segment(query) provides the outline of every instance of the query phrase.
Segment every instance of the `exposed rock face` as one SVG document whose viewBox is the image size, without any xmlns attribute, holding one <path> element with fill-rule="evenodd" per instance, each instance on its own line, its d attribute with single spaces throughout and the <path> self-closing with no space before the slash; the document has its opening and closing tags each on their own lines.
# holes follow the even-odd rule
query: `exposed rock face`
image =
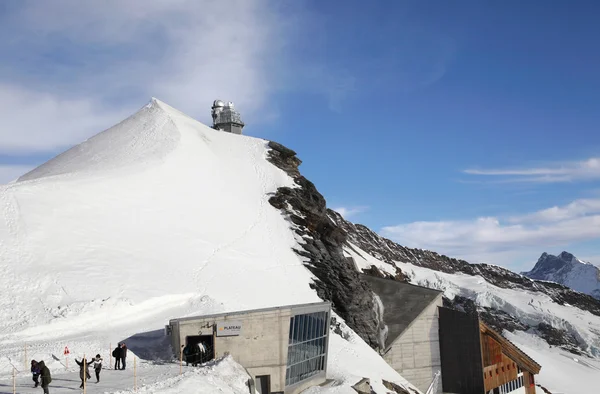
<svg viewBox="0 0 600 394">
<path fill-rule="evenodd" d="M 565 330 L 555 328 L 548 324 L 541 322 L 534 329 L 550 346 L 558 346 L 575 354 L 582 355 L 581 345 L 577 339 L 572 334 Z"/>
<path fill-rule="evenodd" d="M 543 253 L 531 271 L 521 273 L 523 275 L 533 279 L 548 281 L 552 281 L 569 287 L 574 290 L 590 295 L 600 300 L 600 268 L 592 264 L 584 262 L 578 259 L 570 253 L 563 251 L 560 255 L 556 256 L 547 253 Z"/>
<path fill-rule="evenodd" d="M 451 274 L 458 273 L 481 277 L 493 285 L 503 288 L 522 289 L 546 294 L 557 304 L 568 304 L 600 316 L 600 301 L 591 296 L 578 292 L 558 283 L 537 281 L 510 271 L 501 267 L 484 264 L 470 264 L 466 261 L 447 257 L 431 251 L 407 248 L 378 235 L 365 226 L 346 221 L 337 212 L 327 209 L 325 200 L 312 183 L 300 174 L 298 167 L 301 163 L 294 151 L 278 143 L 270 142 L 269 161 L 290 175 L 298 187 L 280 187 L 269 201 L 273 206 L 281 210 L 291 223 L 294 230 L 302 240 L 302 248 L 294 251 L 308 260 L 306 266 L 317 278 L 314 287 L 321 298 L 332 302 L 334 309 L 356 333 L 374 348 L 378 348 L 377 318 L 372 290 L 366 282 L 360 278 L 352 260 L 344 257 L 343 247 L 351 247 L 350 242 L 378 259 L 391 264 L 396 260 Z M 470 313 L 477 311 L 484 322 L 498 331 L 505 329 L 509 331 L 522 330 L 536 333 L 551 344 L 579 354 L 583 348 L 572 334 L 545 324 L 530 326 L 506 312 L 477 305 L 472 300 L 457 296 L 453 301 L 445 300 L 445 305 Z M 397 271 L 395 275 L 383 272 L 374 266 L 364 270 L 365 274 L 408 282 L 408 277 L 394 265 Z M 562 263 L 555 263 L 552 267 L 560 269 Z"/>
<path fill-rule="evenodd" d="M 270 204 L 283 212 L 293 224 L 293 230 L 303 239 L 302 250 L 295 250 L 296 253 L 308 259 L 307 268 L 319 279 L 313 284 L 319 297 L 332 302 L 334 310 L 341 316 L 352 329 L 372 347 L 378 349 L 378 332 L 373 293 L 368 284 L 361 279 L 351 262 L 344 257 L 342 247 L 346 241 L 346 233 L 328 217 L 325 199 L 317 190 L 314 184 L 301 175 L 298 169 L 301 161 L 292 150 L 274 142 L 270 142 L 269 161 L 289 174 L 298 186 L 297 188 L 281 187 L 269 200 Z"/>
</svg>

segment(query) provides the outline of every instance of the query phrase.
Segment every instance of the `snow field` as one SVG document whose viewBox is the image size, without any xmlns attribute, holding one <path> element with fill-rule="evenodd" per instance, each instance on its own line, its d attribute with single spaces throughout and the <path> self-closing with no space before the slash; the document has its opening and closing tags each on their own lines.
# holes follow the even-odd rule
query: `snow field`
<svg viewBox="0 0 600 394">
<path fill-rule="evenodd" d="M 181 376 L 179 364 L 173 363 L 157 365 L 146 362 L 138 362 L 138 367 L 136 371 L 137 379 L 134 384 L 133 359 L 128 362 L 127 369 L 123 371 L 119 370 L 107 369 L 107 365 L 103 366 L 100 376 L 100 382 L 96 383 L 95 374 L 90 366 L 90 373 L 93 377 L 86 383 L 86 392 L 91 394 L 102 393 L 199 393 L 248 394 L 248 389 L 246 383 L 249 377 L 244 368 L 235 362 L 232 357 L 229 356 L 196 368 L 183 366 Z M 78 368 L 71 368 L 69 372 L 51 369 L 52 379 L 50 386 L 50 393 L 61 394 L 84 390 L 78 388 L 81 383 Z M 29 373 L 19 375 L 16 383 L 17 393 L 24 394 L 41 392 L 40 388 L 33 388 L 33 382 Z M 12 379 L 3 378 L 0 382 L 0 393 L 12 393 L 13 384 Z"/>
<path fill-rule="evenodd" d="M 60 364 L 64 347 L 68 345 L 73 357 L 100 353 L 106 360 L 109 346 L 125 340 L 131 352 L 146 360 L 170 360 L 162 329 L 170 318 L 321 301 L 310 287 L 313 277 L 292 249 L 298 242 L 282 214 L 268 203 L 269 196 L 281 186 L 296 187 L 291 178 L 266 160 L 267 144 L 264 140 L 214 131 L 156 99 L 124 121 L 60 155 L 8 185 L 0 185 L 0 319 L 0 379 L 9 380 L 13 369 L 29 371 L 24 359 L 24 344 L 28 345 L 28 358 L 43 359 L 54 373 L 65 367 Z M 384 376 L 397 383 L 405 381 L 356 335 L 351 343 L 332 338 L 331 352 L 352 355 L 328 364 L 338 384 L 332 392 L 352 392 L 351 385 L 371 372 L 375 381 Z M 191 383 L 175 379 L 148 387 L 149 392 L 185 392 Z M 172 376 L 168 369 L 163 373 L 158 364 L 150 375 Z M 190 377 L 190 382 L 218 379 L 209 375 Z M 237 391 L 236 385 L 225 391 L 226 382 L 220 382 L 226 393 Z M 21 372 L 18 377 L 26 382 L 28 373 Z M 102 392 L 115 392 L 116 386 Z"/>
</svg>

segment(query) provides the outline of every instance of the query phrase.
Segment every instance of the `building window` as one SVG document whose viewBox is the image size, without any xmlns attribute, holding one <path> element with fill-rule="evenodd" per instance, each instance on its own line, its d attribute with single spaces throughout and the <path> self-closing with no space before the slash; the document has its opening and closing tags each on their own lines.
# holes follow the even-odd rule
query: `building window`
<svg viewBox="0 0 600 394">
<path fill-rule="evenodd" d="M 290 320 L 290 328 L 288 348 L 288 355 L 286 371 L 286 386 L 293 385 L 309 378 L 325 370 L 325 362 L 328 328 L 328 312 L 318 312 L 314 313 L 293 316 Z"/>
</svg>

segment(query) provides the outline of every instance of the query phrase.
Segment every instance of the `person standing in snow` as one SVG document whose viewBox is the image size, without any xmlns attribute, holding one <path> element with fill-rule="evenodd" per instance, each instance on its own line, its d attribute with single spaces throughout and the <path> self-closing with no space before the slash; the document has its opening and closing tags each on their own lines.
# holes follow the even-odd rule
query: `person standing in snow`
<svg viewBox="0 0 600 394">
<path fill-rule="evenodd" d="M 84 358 L 80 361 L 79 362 L 76 358 L 75 361 L 80 367 L 80 375 L 81 383 L 80 388 L 84 388 L 84 380 L 89 380 L 91 376 L 90 377 L 89 368 L 89 362 Z"/>
<path fill-rule="evenodd" d="M 52 381 L 50 372 L 48 368 L 45 365 L 45 364 L 43 360 L 39 362 L 38 363 L 38 367 L 40 371 L 41 379 L 41 386 L 43 389 L 44 394 L 49 394 L 49 385 Z"/>
<path fill-rule="evenodd" d="M 191 349 L 189 344 L 186 344 L 182 351 L 183 357 L 186 363 L 186 365 L 187 367 L 192 360 L 191 359 L 191 357 L 190 352 L 191 354 Z"/>
<path fill-rule="evenodd" d="M 102 362 L 103 360 L 99 353 L 98 353 L 94 359 L 92 359 L 92 360 L 95 373 L 97 381 L 96 383 L 100 382 L 99 381 L 99 378 L 102 367 Z"/>
<path fill-rule="evenodd" d="M 198 344 L 194 344 L 196 345 L 192 345 L 191 348 L 192 366 L 197 366 L 199 361 L 200 361 L 200 349 Z"/>
<path fill-rule="evenodd" d="M 121 370 L 125 370 L 126 366 L 127 348 L 128 347 L 124 344 L 126 343 L 121 343 L 121 348 L 122 366 Z"/>
<path fill-rule="evenodd" d="M 36 360 L 32 360 L 31 363 L 31 368 L 32 378 L 35 384 L 34 383 L 34 388 L 38 387 L 39 385 L 39 377 L 41 373 L 39 366 Z"/>
<path fill-rule="evenodd" d="M 121 369 L 120 364 L 121 366 L 122 351 L 120 342 L 117 347 L 113 350 L 112 355 L 115 359 L 115 364 L 114 369 L 117 370 Z"/>
<path fill-rule="evenodd" d="M 204 344 L 203 342 L 199 342 L 197 345 L 197 352 L 198 354 L 196 363 L 198 364 L 202 364 L 205 360 L 206 349 Z"/>
</svg>

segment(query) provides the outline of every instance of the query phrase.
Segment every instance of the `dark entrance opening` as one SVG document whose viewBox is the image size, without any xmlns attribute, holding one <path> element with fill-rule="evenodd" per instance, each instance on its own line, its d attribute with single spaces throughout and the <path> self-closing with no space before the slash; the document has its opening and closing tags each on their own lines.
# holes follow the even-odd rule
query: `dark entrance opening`
<svg viewBox="0 0 600 394">
<path fill-rule="evenodd" d="M 259 375 L 261 376 L 256 376 L 256 391 L 260 394 L 271 394 L 270 387 L 270 375 Z"/>
<path fill-rule="evenodd" d="M 214 359 L 214 339 L 212 335 L 203 335 L 199 336 L 186 336 L 186 346 L 193 350 L 188 353 L 190 353 L 184 361 L 185 361 L 191 364 L 201 364 L 210 361 Z M 204 348 L 206 351 L 194 352 L 193 349 L 197 349 L 195 345 L 201 345 L 200 349 Z"/>
</svg>

